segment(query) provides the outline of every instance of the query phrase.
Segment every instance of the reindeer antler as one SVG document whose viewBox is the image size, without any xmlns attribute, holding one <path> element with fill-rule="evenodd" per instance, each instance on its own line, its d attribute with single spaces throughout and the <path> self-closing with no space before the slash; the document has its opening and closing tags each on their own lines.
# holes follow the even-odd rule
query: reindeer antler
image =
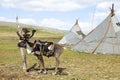
<svg viewBox="0 0 120 80">
<path fill-rule="evenodd" d="M 16 32 L 19 37 L 20 41 L 21 40 L 25 39 L 20 35 L 18 31 Z"/>
<path fill-rule="evenodd" d="M 33 37 L 35 32 L 36 32 L 36 30 L 32 30 L 32 34 L 29 38 L 29 39 Z"/>
</svg>

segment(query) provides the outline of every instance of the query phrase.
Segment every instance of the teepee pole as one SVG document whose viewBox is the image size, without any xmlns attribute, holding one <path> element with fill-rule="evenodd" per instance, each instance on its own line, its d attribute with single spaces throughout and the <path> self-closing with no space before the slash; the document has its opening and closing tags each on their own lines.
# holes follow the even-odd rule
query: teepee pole
<svg viewBox="0 0 120 80">
<path fill-rule="evenodd" d="M 114 10 L 114 4 L 112 4 L 112 8 L 110 8 L 111 10 L 111 17 L 113 17 L 115 15 Z"/>
<path fill-rule="evenodd" d="M 78 19 L 76 19 L 76 21 L 74 25 L 73 26 L 70 31 L 72 31 L 73 27 L 77 25 L 78 25 Z"/>
<path fill-rule="evenodd" d="M 114 16 L 115 15 L 114 10 L 114 4 L 112 4 L 111 15 L 112 16 Z M 113 48 L 113 54 L 115 51 L 115 47 L 114 42 L 114 38 L 112 38 L 112 42 Z M 112 34 L 113 34 L 113 33 L 112 32 Z"/>
<path fill-rule="evenodd" d="M 20 52 L 22 59 L 23 65 L 23 69 L 25 72 L 27 68 L 26 61 L 26 56 L 24 52 L 24 48 L 20 48 Z M 19 34 L 21 34 L 21 29 L 18 22 L 18 17 L 17 15 L 16 20 L 17 27 Z M 20 39 L 19 42 L 21 41 Z"/>
<path fill-rule="evenodd" d="M 96 53 L 95 52 L 100 45 L 103 41 L 107 34 L 109 30 L 111 22 L 111 18 L 110 21 L 110 22 L 108 26 L 107 25 L 107 29 L 104 35 L 101 39 L 100 41 L 92 52 L 92 53 Z M 115 14 L 114 13 L 114 4 L 112 4 L 111 12 L 111 16 L 112 18 Z"/>
</svg>

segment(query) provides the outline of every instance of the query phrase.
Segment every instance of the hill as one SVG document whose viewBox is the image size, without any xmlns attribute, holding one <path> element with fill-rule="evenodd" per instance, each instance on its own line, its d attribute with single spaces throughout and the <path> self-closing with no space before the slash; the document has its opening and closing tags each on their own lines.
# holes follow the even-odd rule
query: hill
<svg viewBox="0 0 120 80">
<path fill-rule="evenodd" d="M 19 22 L 19 26 L 22 27 L 26 27 L 30 28 L 41 29 L 43 31 L 45 31 L 53 33 L 60 33 L 64 34 L 68 31 L 64 30 L 61 30 L 53 28 L 46 27 L 38 26 L 31 25 L 20 23 Z M 6 27 L 4 26 L 11 27 L 17 28 L 17 23 L 15 22 L 10 22 L 0 21 L 0 27 L 4 27 L 2 26 Z"/>
</svg>

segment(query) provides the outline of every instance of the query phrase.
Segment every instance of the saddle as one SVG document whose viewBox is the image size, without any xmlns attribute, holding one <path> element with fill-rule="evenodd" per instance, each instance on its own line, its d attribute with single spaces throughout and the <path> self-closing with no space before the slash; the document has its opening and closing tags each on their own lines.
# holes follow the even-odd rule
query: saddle
<svg viewBox="0 0 120 80">
<path fill-rule="evenodd" d="M 42 52 L 43 55 L 49 57 L 54 55 L 54 43 L 52 42 L 43 41 L 39 40 L 35 40 L 34 44 L 36 44 L 34 47 L 33 51 L 38 51 Z"/>
<path fill-rule="evenodd" d="M 48 57 L 55 55 L 54 54 L 54 46 L 53 42 L 51 43 L 52 42 L 47 42 L 44 47 L 44 51 L 43 55 L 47 56 Z"/>
</svg>

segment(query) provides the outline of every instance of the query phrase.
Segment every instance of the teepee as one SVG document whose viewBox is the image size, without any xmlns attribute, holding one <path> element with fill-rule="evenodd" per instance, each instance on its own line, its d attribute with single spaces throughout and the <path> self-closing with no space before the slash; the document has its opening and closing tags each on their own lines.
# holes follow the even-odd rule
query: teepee
<svg viewBox="0 0 120 80">
<path fill-rule="evenodd" d="M 87 35 L 86 36 L 86 37 L 73 47 L 72 50 L 83 52 L 91 53 L 95 53 L 110 54 L 120 54 L 120 26 L 116 24 L 120 23 L 119 22 L 116 17 L 114 11 L 114 3 L 112 6 L 111 12 L 106 19 L 93 30 Z"/>
<path fill-rule="evenodd" d="M 78 20 L 76 20 L 76 22 L 69 32 L 57 43 L 60 44 L 67 44 L 71 45 L 75 44 L 80 41 L 84 36 L 85 38 L 85 34 L 82 33 L 84 32 L 82 32 L 80 27 L 78 23 Z"/>
</svg>

